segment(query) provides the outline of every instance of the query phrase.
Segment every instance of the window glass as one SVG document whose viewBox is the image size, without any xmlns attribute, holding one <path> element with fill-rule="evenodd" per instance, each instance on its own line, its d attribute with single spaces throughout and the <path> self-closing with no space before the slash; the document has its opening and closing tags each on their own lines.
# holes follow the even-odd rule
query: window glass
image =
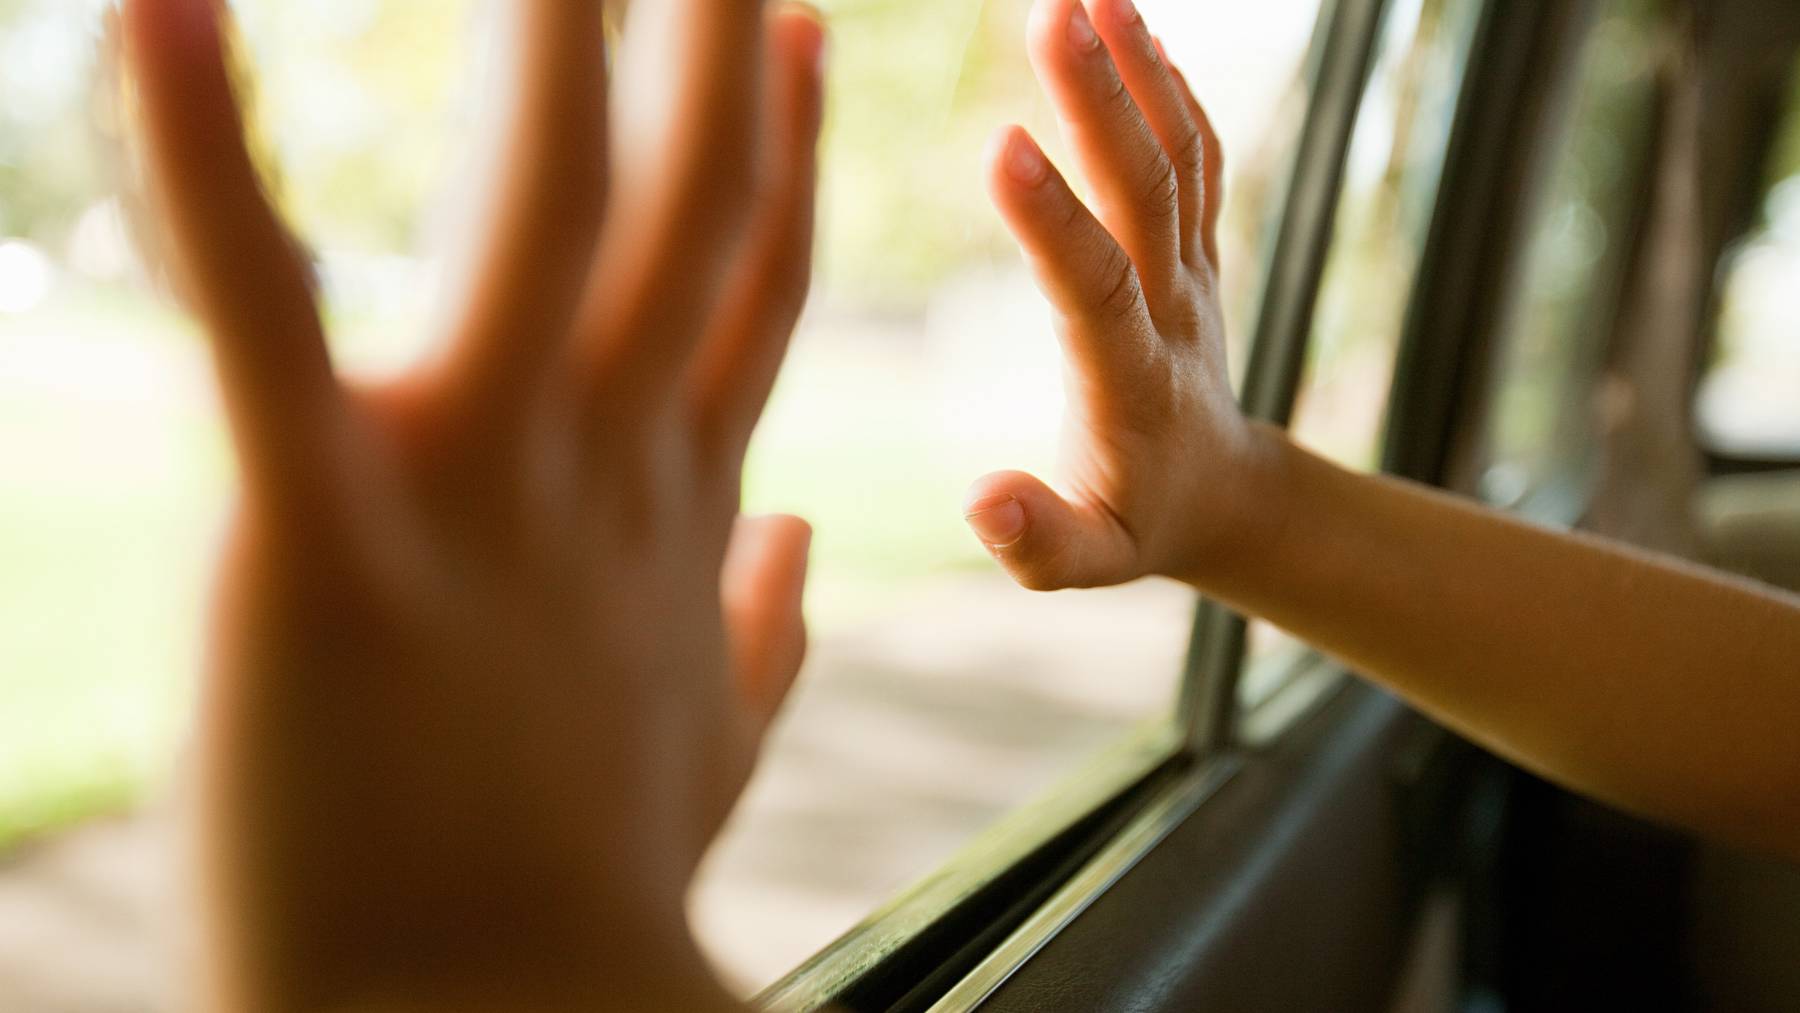
<svg viewBox="0 0 1800 1013">
<path fill-rule="evenodd" d="M 717 958 L 749 988 L 800 962 L 890 896 L 937 866 L 998 815 L 1049 788 L 1136 723 L 1171 715 L 1195 599 L 1182 588 L 1163 584 L 1042 596 L 1011 587 L 965 530 L 957 506 L 969 480 L 999 467 L 1052 471 L 1062 403 L 1060 362 L 1045 307 L 979 185 L 979 156 L 989 132 L 1008 120 L 1024 122 L 1074 178 L 1022 48 L 1028 0 L 968 4 L 959 0 L 850 0 L 825 6 L 833 15 L 833 113 L 828 130 L 819 289 L 753 456 L 748 493 L 752 506 L 807 514 L 818 526 L 810 610 L 818 649 L 758 779 L 696 894 L 696 920 Z M 1271 3 L 1236 13 L 1173 0 L 1138 4 L 1199 92 L 1228 148 L 1230 202 L 1221 235 L 1232 334 L 1246 335 L 1271 202 L 1278 197 L 1304 108 L 1303 65 L 1317 14 L 1317 1 Z"/>
<path fill-rule="evenodd" d="M 1332 244 L 1315 313 L 1301 386 L 1291 426 L 1296 440 L 1344 464 L 1370 469 L 1378 463 L 1389 389 L 1403 320 L 1434 205 L 1456 104 L 1480 5 L 1442 0 L 1398 0 L 1387 13 L 1376 64 L 1362 102 L 1350 147 Z"/>
<path fill-rule="evenodd" d="M 1480 491 L 1491 503 L 1512 505 L 1560 480 L 1578 482 L 1592 440 L 1593 409 L 1589 399 L 1605 344 L 1622 252 L 1636 200 L 1636 174 L 1647 151 L 1654 112 L 1653 0 L 1612 0 L 1604 5 L 1583 45 L 1576 80 L 1562 124 L 1553 132 L 1544 196 L 1531 213 L 1524 264 L 1501 333 Z"/>
<path fill-rule="evenodd" d="M 1731 454 L 1789 459 L 1800 457 L 1800 409 L 1794 393 L 1800 390 L 1800 77 L 1798 73 L 1790 90 L 1789 111 L 1776 144 L 1769 187 L 1753 229 L 1728 256 L 1723 268 L 1716 348 L 1700 390 L 1696 414 L 1702 441 L 1712 449 Z"/>
<path fill-rule="evenodd" d="M 1009 119 L 1027 122 L 1060 159 L 1054 127 L 1022 52 L 1027 0 L 838 0 L 827 3 L 833 45 L 817 289 L 748 467 L 747 508 L 799 512 L 817 526 L 809 604 L 814 651 L 763 769 L 696 894 L 694 919 L 725 973 L 746 992 L 771 981 L 938 864 L 997 816 L 1046 790 L 1130 729 L 1171 715 L 1194 602 L 1183 588 L 1150 582 L 1114 591 L 1036 595 L 1010 586 L 966 531 L 958 509 L 966 483 L 995 467 L 1052 468 L 1061 402 L 1058 354 L 1045 309 L 980 186 L 979 155 L 988 132 Z M 141 798 L 166 780 L 185 727 L 210 559 L 228 499 L 231 472 L 200 336 L 156 294 L 134 252 L 132 202 L 119 198 L 117 87 L 95 51 L 104 0 L 0 0 L 0 431 L 33 435 L 4 443 L 0 488 L 0 844 Z M 499 6 L 456 0 L 243 0 L 233 5 L 256 68 L 251 135 L 281 167 L 270 187 L 319 258 L 336 356 L 345 370 L 368 376 L 403 367 L 425 350 L 468 144 Z M 1303 69 L 1318 0 L 1275 0 L 1241 9 L 1147 0 L 1140 4 L 1205 99 L 1231 150 L 1231 202 L 1223 234 L 1233 334 L 1246 335 L 1271 205 L 1279 198 L 1305 97 Z"/>
<path fill-rule="evenodd" d="M 1405 314 L 1433 211 L 1454 113 L 1482 5 L 1448 0 L 1400 0 L 1386 13 L 1375 64 L 1365 91 L 1348 152 L 1344 184 L 1290 430 L 1298 442 L 1345 465 L 1369 470 L 1378 466 L 1389 392 Z M 1264 703 L 1311 657 L 1305 646 L 1266 622 L 1251 622 L 1239 704 L 1247 712 Z"/>
</svg>

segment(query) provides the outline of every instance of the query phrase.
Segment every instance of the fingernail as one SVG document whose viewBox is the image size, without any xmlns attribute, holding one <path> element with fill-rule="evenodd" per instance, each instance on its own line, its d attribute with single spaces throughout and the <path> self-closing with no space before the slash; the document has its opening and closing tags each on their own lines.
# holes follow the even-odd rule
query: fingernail
<svg viewBox="0 0 1800 1013">
<path fill-rule="evenodd" d="M 1142 19 L 1132 0 L 1119 0 L 1118 14 L 1121 22 L 1127 25 L 1134 24 Z"/>
<path fill-rule="evenodd" d="M 1068 34 L 1070 41 L 1077 49 L 1091 51 L 1099 47 L 1100 41 L 1082 3 L 1076 3 L 1073 7 L 1068 26 Z"/>
<path fill-rule="evenodd" d="M 1019 133 L 1008 144 L 1005 160 L 1006 170 L 1015 180 L 1028 186 L 1036 186 L 1044 180 L 1048 171 L 1048 167 L 1041 153 L 1031 141 Z"/>
<path fill-rule="evenodd" d="M 972 504 L 967 509 L 965 519 L 980 539 L 991 547 L 1004 548 L 1018 542 L 1025 532 L 1026 522 L 1024 507 L 1011 495 L 1000 495 L 983 499 Z"/>
</svg>

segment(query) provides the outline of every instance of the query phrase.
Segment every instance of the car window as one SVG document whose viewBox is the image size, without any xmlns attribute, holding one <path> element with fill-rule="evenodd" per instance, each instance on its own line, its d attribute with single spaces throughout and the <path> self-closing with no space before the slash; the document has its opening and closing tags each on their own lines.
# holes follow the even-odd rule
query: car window
<svg viewBox="0 0 1800 1013">
<path fill-rule="evenodd" d="M 1350 144 L 1336 222 L 1307 347 L 1305 364 L 1290 427 L 1296 441 L 1344 465 L 1367 470 L 1378 466 L 1388 401 L 1404 319 L 1435 203 L 1457 101 L 1482 5 L 1442 0 L 1401 0 L 1388 10 Z M 1271 624 L 1251 621 L 1239 694 L 1239 708 L 1247 714 L 1263 706 L 1313 658 L 1309 650 Z"/>
<path fill-rule="evenodd" d="M 1040 795 L 1135 729 L 1172 719 L 1194 596 L 1171 583 L 1042 596 L 1013 588 L 966 531 L 959 509 L 966 484 L 996 467 L 1053 469 L 1062 377 L 1046 310 L 982 191 L 978 157 L 991 129 L 1021 120 L 1063 154 L 1022 52 L 1027 0 L 840 0 L 823 4 L 833 24 L 816 295 L 749 461 L 746 508 L 801 513 L 817 527 L 808 607 L 814 652 L 760 772 L 694 896 L 694 921 L 723 972 L 746 993 L 767 984 L 944 861 L 999 816 Z M 120 177 L 120 86 L 96 51 L 102 0 L 0 0 L 0 427 L 33 438 L 7 442 L 0 492 L 0 844 L 154 794 L 185 732 L 210 561 L 228 505 L 231 470 L 200 336 L 160 295 L 132 240 L 140 219 Z M 316 255 L 339 363 L 360 376 L 381 375 L 426 354 L 471 133 L 486 89 L 469 68 L 492 65 L 496 5 L 456 0 L 240 0 L 232 6 L 257 75 L 246 86 L 253 142 L 279 167 L 269 186 Z M 1147 0 L 1141 5 L 1205 99 L 1231 151 L 1224 280 L 1234 336 L 1248 333 L 1270 212 L 1279 201 L 1306 95 L 1304 67 L 1318 0 L 1275 0 L 1244 9 Z"/>
<path fill-rule="evenodd" d="M 819 530 L 811 606 L 818 651 L 758 778 L 696 892 L 696 922 L 717 958 L 753 986 L 792 966 L 949 856 L 1000 815 L 1048 789 L 1139 724 L 1172 719 L 1195 597 L 1176 585 L 1150 581 L 1122 589 L 1038 595 L 1013 588 L 967 533 L 957 508 L 965 485 L 988 470 L 1017 466 L 1052 474 L 1062 405 L 1060 359 L 1045 306 L 982 192 L 977 162 L 989 132 L 1008 120 L 1024 122 L 1075 178 L 1022 50 L 1028 0 L 936 3 L 826 3 L 833 14 L 835 112 L 828 128 L 820 286 L 752 459 L 748 493 L 754 506 L 813 515 Z M 1230 207 L 1221 229 L 1231 333 L 1247 333 L 1266 221 L 1304 111 L 1303 61 L 1317 18 L 1317 2 L 1277 2 L 1239 13 L 1152 0 L 1139 4 L 1205 102 L 1228 148 Z"/>
<path fill-rule="evenodd" d="M 1700 439 L 1710 450 L 1731 455 L 1789 460 L 1800 458 L 1800 409 L 1794 394 L 1800 390 L 1800 74 L 1796 74 L 1771 162 L 1766 192 L 1751 231 L 1733 247 L 1721 267 L 1720 301 L 1715 346 L 1695 405 Z"/>
<path fill-rule="evenodd" d="M 1331 248 L 1315 312 L 1300 389 L 1290 426 L 1297 441 L 1339 462 L 1366 470 L 1377 465 L 1401 328 L 1435 203 L 1457 99 L 1481 5 L 1447 0 L 1400 0 L 1388 10 L 1374 69 L 1364 95 L 1351 144 Z"/>
<path fill-rule="evenodd" d="M 1601 365 L 1638 192 L 1639 175 L 1649 148 L 1655 108 L 1653 0 L 1608 0 L 1583 42 L 1573 92 L 1565 119 L 1553 129 L 1543 196 L 1530 212 L 1524 261 L 1501 327 L 1479 484 L 1481 497 L 1500 506 L 1522 505 L 1530 495 L 1578 485 L 1590 470 L 1585 456 L 1595 447 L 1593 391 Z"/>
</svg>

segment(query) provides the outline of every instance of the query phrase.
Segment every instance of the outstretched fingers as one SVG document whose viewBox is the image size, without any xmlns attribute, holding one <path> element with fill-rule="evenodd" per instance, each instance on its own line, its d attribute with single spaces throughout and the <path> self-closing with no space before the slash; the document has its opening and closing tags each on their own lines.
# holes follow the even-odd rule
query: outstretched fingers
<svg viewBox="0 0 1800 1013">
<path fill-rule="evenodd" d="M 1078 376 L 1127 379 L 1157 360 L 1160 342 L 1151 323 L 1136 268 L 1119 243 L 1086 208 L 1032 138 L 1019 126 L 1002 129 L 990 146 L 988 158 L 989 187 L 997 208 L 1022 248 L 1036 280 L 1057 313 L 1059 334 Z"/>
<path fill-rule="evenodd" d="M 461 327 L 457 362 L 463 384 L 483 399 L 512 404 L 527 396 L 567 344 L 575 313 L 588 284 L 606 193 L 607 57 L 601 0 L 529 0 L 512 6 L 515 37 L 511 106 L 496 152 L 501 161 L 492 168 L 498 178 L 485 233 L 472 264 L 474 288 Z"/>
<path fill-rule="evenodd" d="M 1115 517 L 1100 504 L 1070 501 L 1033 476 L 1020 472 L 1000 472 L 976 481 L 965 498 L 965 520 L 990 553 L 1017 583 L 1028 589 L 1042 591 L 1115 585 L 1140 575 L 1135 538 Z"/>
<path fill-rule="evenodd" d="M 150 199 L 164 229 L 177 285 L 208 330 L 250 496 L 281 499 L 313 488 L 320 457 L 341 420 L 343 398 L 332 371 L 313 294 L 311 270 L 295 241 L 268 203 L 246 145 L 228 67 L 217 6 L 210 0 L 128 0 L 122 11 L 126 52 L 139 97 Z"/>
<path fill-rule="evenodd" d="M 774 16 L 769 41 L 768 108 L 773 112 L 760 193 L 750 231 L 750 245 L 727 283 L 724 298 L 693 367 L 692 395 L 697 422 L 708 443 L 729 455 L 741 455 L 770 394 L 810 287 L 815 217 L 818 142 L 823 110 L 822 62 L 825 42 L 823 27 L 812 9 L 793 4 Z"/>
<path fill-rule="evenodd" d="M 595 276 L 579 328 L 581 340 L 591 342 L 597 385 L 596 406 L 631 413 L 667 391 L 682 375 L 715 309 L 729 271 L 739 258 L 756 193 L 763 144 L 764 4 L 759 0 L 669 0 L 665 3 L 633 5 L 622 48 L 616 86 L 624 96 L 621 130 L 628 143 L 616 145 L 612 193 Z"/>
<path fill-rule="evenodd" d="M 1157 41 L 1153 38 L 1132 0 L 1090 0 L 1093 19 L 1133 100 L 1159 142 L 1175 173 L 1179 196 L 1180 247 L 1183 260 L 1196 265 L 1202 253 L 1202 224 L 1211 193 L 1205 185 L 1204 165 L 1209 146 L 1180 85 L 1176 81 Z"/>
<path fill-rule="evenodd" d="M 1181 265 L 1180 185 L 1174 166 L 1080 0 L 1038 0 L 1030 24 L 1030 55 L 1037 74 L 1052 102 L 1064 134 L 1091 189 L 1098 215 L 1137 267 L 1152 309 L 1177 301 L 1184 292 Z"/>
</svg>

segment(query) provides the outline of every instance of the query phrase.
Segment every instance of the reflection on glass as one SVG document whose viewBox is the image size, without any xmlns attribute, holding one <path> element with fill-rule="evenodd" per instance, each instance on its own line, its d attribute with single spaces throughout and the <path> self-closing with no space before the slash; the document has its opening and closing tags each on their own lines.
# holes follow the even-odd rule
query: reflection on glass
<svg viewBox="0 0 1800 1013">
<path fill-rule="evenodd" d="M 1567 120 L 1553 136 L 1546 193 L 1532 214 L 1526 258 L 1501 331 L 1500 360 L 1495 373 L 1481 494 L 1491 502 L 1510 506 L 1559 479 L 1577 480 L 1584 469 L 1581 457 L 1593 445 L 1590 395 L 1609 327 L 1608 308 L 1620 262 L 1620 249 L 1634 204 L 1635 176 L 1648 142 L 1654 109 L 1653 4 L 1650 0 L 1614 0 L 1606 4 L 1584 44 Z"/>
<path fill-rule="evenodd" d="M 1291 428 L 1298 442 L 1347 466 L 1369 469 L 1378 466 L 1389 391 L 1404 316 L 1428 230 L 1457 101 L 1481 5 L 1440 0 L 1401 0 L 1387 12 L 1373 71 L 1363 98 L 1348 154 L 1344 184 Z M 1239 691 L 1240 705 L 1247 711 L 1267 700 L 1310 656 L 1305 646 L 1266 622 L 1252 621 Z"/>
<path fill-rule="evenodd" d="M 1169 714 L 1191 617 L 1192 595 L 1170 584 L 1044 597 L 1012 588 L 966 531 L 958 509 L 966 483 L 994 467 L 1051 468 L 1061 403 L 1059 364 L 1049 318 L 981 189 L 978 157 L 989 130 L 1011 119 L 1056 136 L 1021 49 L 1027 0 L 838 0 L 826 3 L 833 43 L 817 294 L 750 460 L 747 508 L 800 512 L 818 528 L 809 607 L 815 652 L 758 780 L 695 897 L 695 920 L 724 971 L 746 991 L 771 981 L 938 864 L 997 816 L 1042 792 L 1134 727 Z M 116 197 L 118 120 L 102 61 L 93 58 L 103 0 L 0 0 L 0 431 L 33 435 L 6 445 L 0 492 L 0 845 L 135 801 L 164 781 L 182 734 L 199 636 L 202 592 L 231 477 L 199 336 L 156 295 L 133 251 L 131 204 Z M 454 201 L 478 101 L 497 5 L 441 0 L 241 0 L 233 5 L 256 68 L 251 135 L 281 168 L 270 187 L 317 254 L 338 362 L 362 375 L 402 367 L 425 351 Z M 1223 234 L 1233 333 L 1245 335 L 1265 223 L 1285 172 L 1301 108 L 1300 75 L 1318 0 L 1277 0 L 1241 10 L 1174 0 L 1140 4 L 1185 67 L 1231 147 L 1231 200 Z"/>
<path fill-rule="evenodd" d="M 1438 0 L 1403 0 L 1388 11 L 1376 64 L 1362 102 L 1351 143 L 1333 241 L 1320 292 L 1292 427 L 1298 441 L 1342 463 L 1368 469 L 1378 462 L 1388 392 L 1404 314 L 1427 231 L 1479 5 Z"/>
<path fill-rule="evenodd" d="M 1800 77 L 1798 73 L 1790 92 L 1789 111 L 1772 159 L 1771 185 L 1754 228 L 1726 258 L 1716 348 L 1696 405 L 1701 438 L 1708 447 L 1730 453 L 1786 459 L 1800 456 L 1800 407 L 1794 396 L 1800 389 Z"/>
</svg>

